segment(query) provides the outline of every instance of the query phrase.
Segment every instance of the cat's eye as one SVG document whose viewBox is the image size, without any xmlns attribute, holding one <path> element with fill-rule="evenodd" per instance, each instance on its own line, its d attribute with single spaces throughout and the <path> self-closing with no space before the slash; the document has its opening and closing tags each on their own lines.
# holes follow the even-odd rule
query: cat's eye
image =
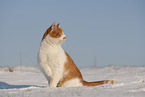
<svg viewBox="0 0 145 97">
<path fill-rule="evenodd" d="M 58 33 L 57 32 L 56 37 L 60 37 L 61 35 L 62 34 Z"/>
</svg>

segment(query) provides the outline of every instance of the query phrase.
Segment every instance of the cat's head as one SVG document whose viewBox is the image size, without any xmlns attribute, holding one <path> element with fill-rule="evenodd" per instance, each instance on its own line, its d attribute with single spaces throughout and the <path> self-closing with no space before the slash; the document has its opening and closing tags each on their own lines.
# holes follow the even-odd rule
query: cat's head
<svg viewBox="0 0 145 97">
<path fill-rule="evenodd" d="M 57 24 L 57 26 L 55 21 L 46 31 L 43 36 L 42 41 L 44 41 L 44 40 L 50 43 L 56 44 L 60 44 L 64 42 L 66 38 L 66 37 L 63 30 L 60 28 L 60 24 Z"/>
</svg>

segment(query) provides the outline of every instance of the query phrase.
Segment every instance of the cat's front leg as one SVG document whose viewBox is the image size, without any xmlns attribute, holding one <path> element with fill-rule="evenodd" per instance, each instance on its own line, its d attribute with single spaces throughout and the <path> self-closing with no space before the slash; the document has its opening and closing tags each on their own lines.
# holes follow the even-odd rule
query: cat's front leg
<svg viewBox="0 0 145 97">
<path fill-rule="evenodd" d="M 50 83 L 49 82 L 50 87 L 55 87 L 53 84 L 53 78 L 51 78 Z"/>
<path fill-rule="evenodd" d="M 52 71 L 50 67 L 46 64 L 45 65 L 44 70 L 46 74 L 50 77 L 52 76 Z"/>
<path fill-rule="evenodd" d="M 59 72 L 58 72 L 53 75 L 52 76 L 50 82 L 50 87 L 53 87 L 51 88 L 56 87 L 57 87 L 57 86 L 59 82 L 61 77 L 61 73 Z"/>
<path fill-rule="evenodd" d="M 50 83 L 50 87 L 53 87 L 51 88 L 57 87 L 58 82 L 59 84 L 59 79 L 57 78 L 51 78 Z"/>
<path fill-rule="evenodd" d="M 47 80 L 49 81 L 47 82 L 50 82 L 50 78 L 52 75 L 52 71 L 50 67 L 46 64 L 44 63 L 40 63 L 40 67 L 42 72 Z"/>
<path fill-rule="evenodd" d="M 47 58 L 46 54 L 40 53 L 38 56 L 38 63 L 42 72 L 45 76 L 47 79 L 48 81 L 48 77 L 51 77 L 52 75 L 52 71 L 50 67 L 47 63 Z"/>
</svg>

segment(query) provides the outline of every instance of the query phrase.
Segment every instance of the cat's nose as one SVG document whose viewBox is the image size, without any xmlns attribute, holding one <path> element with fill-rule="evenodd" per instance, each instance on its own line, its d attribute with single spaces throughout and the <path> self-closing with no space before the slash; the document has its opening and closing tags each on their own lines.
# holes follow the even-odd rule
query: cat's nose
<svg viewBox="0 0 145 97">
<path fill-rule="evenodd" d="M 64 41 L 66 38 L 67 37 L 63 37 Z"/>
</svg>

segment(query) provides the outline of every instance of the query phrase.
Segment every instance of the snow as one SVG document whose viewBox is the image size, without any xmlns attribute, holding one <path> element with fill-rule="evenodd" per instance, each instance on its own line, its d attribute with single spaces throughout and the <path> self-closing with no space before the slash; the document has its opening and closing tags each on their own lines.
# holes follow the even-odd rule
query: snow
<svg viewBox="0 0 145 97">
<path fill-rule="evenodd" d="M 18 67 L 11 68 L 12 70 L 9 69 L 9 67 L 0 67 L 0 97 L 145 97 L 145 67 L 129 67 L 125 66 L 119 67 L 115 66 L 105 67 L 100 68 L 94 67 L 82 68 L 81 71 L 85 80 L 88 81 L 107 80 L 114 80 L 118 82 L 117 84 L 111 85 L 103 85 L 92 87 L 82 87 L 64 88 L 60 87 L 56 88 L 50 88 L 46 80 L 40 71 L 37 67 L 29 67 L 21 66 L 23 67 L 18 66 Z"/>
</svg>

